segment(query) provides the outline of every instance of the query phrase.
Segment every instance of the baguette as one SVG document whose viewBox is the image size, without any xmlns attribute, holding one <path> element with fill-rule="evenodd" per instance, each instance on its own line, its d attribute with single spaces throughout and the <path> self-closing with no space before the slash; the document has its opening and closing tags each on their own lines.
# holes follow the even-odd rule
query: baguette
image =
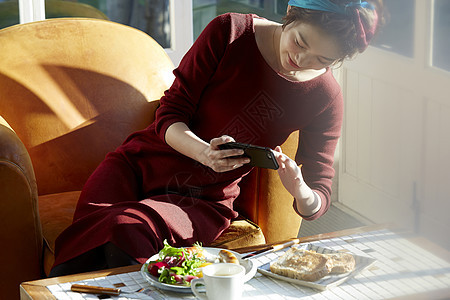
<svg viewBox="0 0 450 300">
<path fill-rule="evenodd" d="M 228 263 L 240 264 L 238 258 L 231 252 L 227 250 L 224 249 L 219 252 L 219 259 L 221 262 Z"/>
<path fill-rule="evenodd" d="M 270 264 L 270 269 L 272 273 L 296 279 L 308 281 L 316 281 L 330 273 L 332 269 L 332 261 L 323 255 L 313 251 L 305 250 L 292 247 L 276 261 Z"/>
</svg>

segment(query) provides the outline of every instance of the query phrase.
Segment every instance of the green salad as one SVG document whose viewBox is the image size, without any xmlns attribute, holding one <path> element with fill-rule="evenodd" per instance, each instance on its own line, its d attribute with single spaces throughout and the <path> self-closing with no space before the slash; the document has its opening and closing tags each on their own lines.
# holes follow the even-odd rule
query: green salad
<svg viewBox="0 0 450 300">
<path fill-rule="evenodd" d="M 194 279 L 202 276 L 200 268 L 210 263 L 205 260 L 204 251 L 201 245 L 197 243 L 191 247 L 185 248 L 177 248 L 170 246 L 166 240 L 164 240 L 164 247 L 158 254 L 159 258 L 157 260 L 148 262 L 147 269 L 150 274 L 158 278 L 158 281 L 163 283 L 187 286 L 190 286 L 190 282 Z"/>
</svg>

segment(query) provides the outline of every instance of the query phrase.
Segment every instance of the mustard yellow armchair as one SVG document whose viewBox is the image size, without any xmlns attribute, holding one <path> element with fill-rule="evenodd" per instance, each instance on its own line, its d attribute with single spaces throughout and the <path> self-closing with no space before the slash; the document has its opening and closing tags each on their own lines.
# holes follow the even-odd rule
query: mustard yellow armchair
<svg viewBox="0 0 450 300">
<path fill-rule="evenodd" d="M 45 277 L 54 262 L 54 240 L 71 222 L 77 199 L 85 181 L 109 151 L 115 150 L 131 132 L 147 127 L 153 121 L 159 98 L 172 82 L 173 65 L 164 50 L 148 35 L 136 29 L 105 20 L 65 18 L 13 26 L 0 30 L 0 258 L 0 299 L 18 299 L 19 283 Z M 237 202 L 239 211 L 252 222 L 237 220 L 212 246 L 232 248 L 277 241 L 297 236 L 301 220 L 292 209 L 292 198 L 283 188 L 275 171 L 255 169 L 243 183 L 242 194 Z M 298 135 L 294 134 L 283 146 L 285 152 L 291 155 L 296 151 Z"/>
</svg>

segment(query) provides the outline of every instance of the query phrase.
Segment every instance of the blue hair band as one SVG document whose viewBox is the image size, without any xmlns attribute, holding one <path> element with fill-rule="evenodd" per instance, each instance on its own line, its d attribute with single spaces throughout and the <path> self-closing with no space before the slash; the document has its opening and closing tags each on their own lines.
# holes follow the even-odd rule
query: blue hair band
<svg viewBox="0 0 450 300">
<path fill-rule="evenodd" d="M 358 0 L 360 1 L 352 2 L 351 2 L 345 5 L 345 9 L 353 7 L 356 8 L 362 7 L 363 8 L 374 10 L 375 8 L 372 4 L 366 1 L 362 2 L 364 1 Z"/>
<path fill-rule="evenodd" d="M 344 6 L 340 6 L 328 0 L 289 0 L 288 5 L 307 9 L 323 11 L 336 13 L 344 15 L 350 15 L 349 8 L 357 8 L 361 7 L 366 8 L 373 9 L 373 6 L 369 3 L 365 1 L 363 3 L 361 0 L 354 2 L 349 3 Z"/>
</svg>

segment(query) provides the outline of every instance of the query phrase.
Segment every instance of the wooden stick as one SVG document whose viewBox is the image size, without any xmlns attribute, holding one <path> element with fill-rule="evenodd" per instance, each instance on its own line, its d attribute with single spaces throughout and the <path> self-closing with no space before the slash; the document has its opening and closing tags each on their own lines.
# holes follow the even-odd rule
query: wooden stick
<svg viewBox="0 0 450 300">
<path fill-rule="evenodd" d="M 242 259 L 245 259 L 250 258 L 263 253 L 269 252 L 273 252 L 278 251 L 282 249 L 286 248 L 299 243 L 300 241 L 300 239 L 294 239 L 285 243 L 273 245 L 251 253 L 243 257 Z"/>
<path fill-rule="evenodd" d="M 117 288 L 109 288 L 105 287 L 93 286 L 78 284 L 74 284 L 71 286 L 71 290 L 77 292 L 90 293 L 97 294 L 118 295 L 120 295 L 121 290 Z"/>
</svg>

